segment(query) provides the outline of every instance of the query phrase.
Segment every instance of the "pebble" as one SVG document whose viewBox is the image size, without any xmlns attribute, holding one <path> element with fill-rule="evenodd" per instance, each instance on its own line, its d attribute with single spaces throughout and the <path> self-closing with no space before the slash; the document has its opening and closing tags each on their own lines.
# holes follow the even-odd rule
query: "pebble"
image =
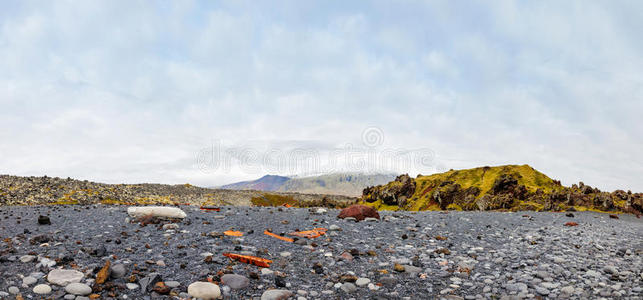
<svg viewBox="0 0 643 300">
<path fill-rule="evenodd" d="M 21 262 L 26 263 L 32 262 L 36 257 L 37 256 L 29 255 L 23 255 L 25 256 L 21 256 L 19 259 Z"/>
<path fill-rule="evenodd" d="M 228 286 L 233 289 L 237 290 L 239 289 L 243 289 L 249 286 L 249 279 L 244 276 L 235 274 L 226 274 L 221 277 L 221 279 L 222 283 Z"/>
<path fill-rule="evenodd" d="M 12 286 L 8 288 L 8 292 L 11 294 L 15 294 L 13 295 L 20 293 L 20 291 L 18 287 Z"/>
<path fill-rule="evenodd" d="M 27 276 L 22 279 L 23 283 L 23 284 L 28 286 L 33 284 L 37 282 L 37 279 L 33 277 L 29 276 Z"/>
<path fill-rule="evenodd" d="M 126 287 L 130 290 L 134 290 L 139 288 L 139 285 L 134 283 L 126 283 Z"/>
<path fill-rule="evenodd" d="M 39 284 L 35 286 L 32 291 L 36 294 L 47 294 L 51 293 L 52 289 L 49 285 L 45 284 Z"/>
<path fill-rule="evenodd" d="M 358 278 L 355 282 L 356 285 L 360 287 L 366 286 L 367 285 L 371 282 L 370 279 L 366 278 Z"/>
<path fill-rule="evenodd" d="M 342 283 L 341 288 L 342 290 L 347 293 L 352 293 L 356 291 L 357 289 L 357 288 L 354 283 L 347 282 L 343 284 Z"/>
<path fill-rule="evenodd" d="M 70 294 L 78 295 L 85 296 L 83 295 L 88 295 L 92 293 L 92 288 L 89 286 L 85 284 L 81 283 L 71 283 L 66 286 L 65 287 L 65 291 Z"/>
<path fill-rule="evenodd" d="M 116 264 L 112 266 L 111 265 L 110 272 L 111 272 L 110 276 L 115 279 L 116 279 L 124 277 L 127 273 L 127 269 L 125 265 L 123 264 Z"/>
<path fill-rule="evenodd" d="M 572 295 L 575 291 L 575 290 L 573 286 L 566 286 L 560 289 L 561 293 L 563 293 L 568 295 Z"/>
<path fill-rule="evenodd" d="M 189 295 L 195 298 L 208 299 L 218 299 L 221 295 L 221 291 L 218 285 L 212 283 L 206 282 L 194 282 L 189 285 L 187 290 Z"/>
<path fill-rule="evenodd" d="M 84 274 L 78 271 L 72 270 L 58 269 L 51 270 L 47 276 L 47 282 L 61 286 L 65 286 L 71 283 L 80 282 L 84 276 Z"/>
<path fill-rule="evenodd" d="M 283 300 L 288 298 L 292 296 L 294 294 L 290 291 L 288 290 L 281 290 L 278 289 L 274 290 L 268 290 L 263 293 L 260 299 L 263 300 Z"/>
</svg>

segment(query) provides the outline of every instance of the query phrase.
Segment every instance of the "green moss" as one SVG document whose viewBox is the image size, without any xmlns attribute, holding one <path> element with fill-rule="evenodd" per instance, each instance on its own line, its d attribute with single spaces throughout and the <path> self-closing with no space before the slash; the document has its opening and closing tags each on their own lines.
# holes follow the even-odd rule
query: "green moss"
<svg viewBox="0 0 643 300">
<path fill-rule="evenodd" d="M 298 202 L 291 196 L 286 196 L 275 194 L 268 193 L 264 193 L 260 196 L 252 197 L 250 202 L 255 206 L 282 206 L 286 204 L 294 207 L 298 206 Z"/>
<path fill-rule="evenodd" d="M 462 211 L 462 208 L 458 205 L 454 203 L 447 205 L 447 210 L 451 210 Z"/>
<path fill-rule="evenodd" d="M 505 165 L 507 166 L 487 167 L 481 167 L 472 169 L 460 170 L 452 170 L 447 172 L 425 176 L 416 179 L 416 185 L 422 188 L 416 190 L 415 196 L 425 191 L 427 187 L 436 187 L 443 182 L 452 181 L 459 184 L 464 189 L 474 187 L 478 188 L 480 192 L 477 197 L 478 198 L 487 193 L 492 189 L 495 182 L 501 175 L 506 174 L 510 175 L 517 179 L 519 184 L 524 185 L 529 192 L 534 192 L 538 189 L 542 189 L 545 192 L 552 192 L 557 186 L 552 179 L 534 169 L 528 165 Z"/>
</svg>

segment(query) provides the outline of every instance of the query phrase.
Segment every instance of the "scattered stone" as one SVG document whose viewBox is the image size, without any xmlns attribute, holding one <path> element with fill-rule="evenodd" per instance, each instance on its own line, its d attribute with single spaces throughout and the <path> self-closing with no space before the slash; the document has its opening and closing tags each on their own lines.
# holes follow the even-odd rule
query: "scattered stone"
<svg viewBox="0 0 643 300">
<path fill-rule="evenodd" d="M 112 266 L 111 267 L 110 276 L 115 279 L 121 278 L 127 275 L 127 269 L 125 265 L 123 264 L 116 264 Z"/>
<path fill-rule="evenodd" d="M 89 286 L 85 284 L 81 283 L 71 283 L 66 286 L 65 287 L 65 291 L 70 294 L 83 296 L 91 294 L 92 290 L 93 289 Z"/>
<path fill-rule="evenodd" d="M 293 295 L 292 291 L 275 289 L 276 290 L 268 290 L 263 293 L 260 299 L 263 300 L 285 300 L 291 297 Z"/>
<path fill-rule="evenodd" d="M 32 289 L 33 293 L 42 295 L 51 293 L 52 289 L 49 285 L 45 284 L 38 284 Z"/>
<path fill-rule="evenodd" d="M 26 263 L 32 262 L 36 257 L 37 256 L 29 255 L 23 255 L 25 256 L 21 256 L 19 259 L 21 262 Z"/>
<path fill-rule="evenodd" d="M 343 284 L 342 284 L 341 288 L 344 292 L 348 293 L 352 293 L 356 291 L 357 289 L 357 288 L 353 283 L 347 282 Z"/>
<path fill-rule="evenodd" d="M 165 218 L 173 218 L 182 219 L 186 217 L 186 213 L 179 208 L 174 207 L 154 206 L 144 206 L 140 207 L 129 207 L 127 210 L 128 215 L 134 218 L 139 217 L 143 217 L 147 216 Z"/>
<path fill-rule="evenodd" d="M 37 279 L 31 276 L 27 276 L 22 279 L 23 283 L 23 284 L 28 286 L 33 284 L 37 282 Z"/>
<path fill-rule="evenodd" d="M 140 286 L 142 291 L 150 291 L 156 283 L 162 281 L 162 277 L 157 273 L 152 273 L 147 276 L 143 278 L 139 281 Z"/>
<path fill-rule="evenodd" d="M 356 219 L 357 221 L 361 221 L 368 217 L 375 218 L 379 220 L 380 218 L 379 214 L 375 208 L 363 205 L 352 205 L 342 210 L 338 216 L 338 218 L 347 218 L 351 217 Z"/>
<path fill-rule="evenodd" d="M 165 295 L 169 293 L 171 289 L 169 288 L 171 287 L 166 286 L 164 282 L 160 281 L 160 282 L 155 283 L 153 289 L 152 289 L 153 291 L 163 295 Z"/>
<path fill-rule="evenodd" d="M 19 293 L 20 293 L 20 292 L 19 288 L 14 286 L 10 286 L 8 289 L 8 291 L 10 294 L 14 294 L 15 295 Z"/>
<path fill-rule="evenodd" d="M 404 272 L 405 270 L 404 266 L 400 264 L 396 263 L 394 265 L 394 271 L 400 272 Z"/>
<path fill-rule="evenodd" d="M 41 215 L 38 217 L 38 224 L 41 225 L 51 225 L 50 217 Z"/>
<path fill-rule="evenodd" d="M 54 269 L 48 273 L 47 277 L 47 281 L 52 284 L 55 284 L 61 286 L 66 286 L 71 283 L 80 282 L 84 276 L 84 274 L 78 271 L 72 270 L 58 269 Z"/>
<path fill-rule="evenodd" d="M 221 292 L 219 286 L 215 284 L 207 282 L 194 282 L 189 285 L 187 290 L 189 295 L 194 298 L 209 299 L 216 299 L 221 296 Z M 262 298 L 263 300 L 263 295 Z"/>
<path fill-rule="evenodd" d="M 366 278 L 358 278 L 355 283 L 358 287 L 362 287 L 367 285 L 371 282 L 370 279 Z"/>
<path fill-rule="evenodd" d="M 243 289 L 249 286 L 249 279 L 244 276 L 235 274 L 226 274 L 221 277 L 221 282 L 226 285 L 235 290 L 242 289 Z"/>
</svg>

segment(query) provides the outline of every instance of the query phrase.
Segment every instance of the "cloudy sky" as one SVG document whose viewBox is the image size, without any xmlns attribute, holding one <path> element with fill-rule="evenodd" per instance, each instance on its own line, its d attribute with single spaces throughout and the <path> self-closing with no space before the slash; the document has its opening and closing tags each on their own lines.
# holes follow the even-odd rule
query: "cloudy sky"
<svg viewBox="0 0 643 300">
<path fill-rule="evenodd" d="M 493 1 L 491 7 L 487 1 L 202 1 L 1 1 L 0 10 L 0 168 L 2 174 L 70 177 L 113 183 L 128 182 L 190 183 L 209 186 L 258 177 L 264 173 L 301 174 L 303 169 L 292 168 L 293 150 L 319 157 L 339 170 L 356 170 L 380 160 L 362 159 L 353 165 L 344 154 L 421 153 L 408 164 L 377 165 L 382 169 L 415 174 L 487 165 L 528 164 L 568 185 L 579 181 L 608 190 L 619 188 L 643 191 L 643 43 L 643 4 L 639 1 Z M 324 172 L 335 169 L 323 168 L 305 172 Z"/>
</svg>

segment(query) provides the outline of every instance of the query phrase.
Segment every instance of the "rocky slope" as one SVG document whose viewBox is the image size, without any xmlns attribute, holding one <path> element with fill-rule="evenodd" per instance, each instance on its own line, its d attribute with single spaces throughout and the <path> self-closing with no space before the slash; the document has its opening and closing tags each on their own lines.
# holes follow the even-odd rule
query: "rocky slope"
<svg viewBox="0 0 643 300">
<path fill-rule="evenodd" d="M 381 218 L 358 222 L 338 219 L 339 210 L 251 207 L 222 207 L 220 212 L 201 210 L 193 206 L 181 206 L 187 215 L 183 220 L 141 224 L 130 222 L 126 207 L 101 205 L 77 206 L 1 206 L 0 214 L 0 299 L 212 299 L 222 295 L 226 299 L 449 299 L 641 299 L 643 295 L 643 245 L 640 238 L 643 231 L 643 222 L 632 215 L 623 215 L 618 219 L 592 212 L 566 213 L 537 212 L 521 213 L 486 212 L 380 212 Z M 267 228 L 278 236 L 296 238 L 288 233 L 315 228 L 327 228 L 324 235 L 314 238 L 301 238 L 288 242 L 263 233 Z M 272 261 L 267 268 L 231 259 L 223 253 L 249 255 Z M 573 220 L 578 226 L 564 226 Z M 48 222 L 38 221 L 47 216 Z"/>
<path fill-rule="evenodd" d="M 419 175 L 415 178 L 405 175 L 398 176 L 395 180 L 387 184 L 365 188 L 361 200 L 366 204 L 380 209 L 401 210 L 496 210 L 500 209 L 511 210 L 559 211 L 568 210 L 588 210 L 629 212 L 640 214 L 643 210 L 643 194 L 620 190 L 612 192 L 605 192 L 581 183 L 567 187 L 527 165 L 508 165 L 495 167 L 485 167 L 463 170 L 453 170 L 443 173 L 425 176 Z"/>
<path fill-rule="evenodd" d="M 332 207 L 341 207 L 354 203 L 357 199 L 350 197 L 342 196 L 276 192 L 267 192 L 247 190 L 232 190 L 201 188 L 187 184 L 179 185 L 147 184 L 108 184 L 77 180 L 47 177 L 25 177 L 5 175 L 0 175 L 0 205 L 74 204 L 168 204 L 217 205 L 281 205 L 285 203 L 294 206 L 313 206 L 324 205 Z"/>
<path fill-rule="evenodd" d="M 316 176 L 298 177 L 287 177 L 271 175 L 264 176 L 256 180 L 240 182 L 226 185 L 219 187 L 222 189 L 245 190 L 254 190 L 288 192 L 293 192 L 309 194 L 343 195 L 354 197 L 359 197 L 365 187 L 375 185 L 384 184 L 394 179 L 396 175 L 388 174 L 372 174 L 350 173 L 337 173 Z"/>
</svg>

